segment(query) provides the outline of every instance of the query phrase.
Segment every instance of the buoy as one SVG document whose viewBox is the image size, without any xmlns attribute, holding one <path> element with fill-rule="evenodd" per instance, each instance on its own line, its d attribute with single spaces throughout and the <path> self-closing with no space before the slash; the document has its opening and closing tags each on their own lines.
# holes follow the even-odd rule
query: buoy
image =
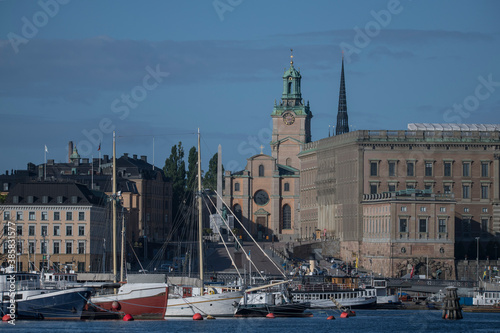
<svg viewBox="0 0 500 333">
<path fill-rule="evenodd" d="M 328 315 L 327 320 L 333 320 L 336 318 L 332 315 L 330 316 L 329 317 Z"/>
<path fill-rule="evenodd" d="M 10 314 L 7 314 L 2 317 L 2 321 L 7 321 L 11 320 L 11 318 Z"/>
<path fill-rule="evenodd" d="M 216 318 L 210 315 L 209 314 L 206 318 L 206 319 L 211 320 L 211 319 L 215 319 Z"/>
<path fill-rule="evenodd" d="M 275 318 L 275 315 L 272 313 L 268 313 L 266 316 L 266 318 Z"/>
<path fill-rule="evenodd" d="M 342 312 L 340 316 L 342 318 L 348 318 L 348 313 L 346 312 Z"/>
<path fill-rule="evenodd" d="M 131 314 L 127 314 L 123 317 L 123 321 L 134 321 L 134 319 L 132 315 Z"/>
<path fill-rule="evenodd" d="M 115 310 L 120 310 L 121 308 L 121 306 L 119 302 L 115 301 L 113 301 L 111 307 L 112 305 L 112 309 Z"/>
<path fill-rule="evenodd" d="M 193 316 L 193 320 L 203 320 L 203 318 L 201 314 L 199 313 L 195 313 Z"/>
</svg>

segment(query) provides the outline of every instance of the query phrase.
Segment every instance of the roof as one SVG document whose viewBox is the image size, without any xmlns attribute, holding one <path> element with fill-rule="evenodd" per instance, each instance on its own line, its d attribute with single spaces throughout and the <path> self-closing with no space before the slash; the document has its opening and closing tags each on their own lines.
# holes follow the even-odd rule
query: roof
<svg viewBox="0 0 500 333">
<path fill-rule="evenodd" d="M 408 130 L 438 131 L 500 131 L 500 124 L 465 124 L 443 123 L 408 123 Z"/>
</svg>

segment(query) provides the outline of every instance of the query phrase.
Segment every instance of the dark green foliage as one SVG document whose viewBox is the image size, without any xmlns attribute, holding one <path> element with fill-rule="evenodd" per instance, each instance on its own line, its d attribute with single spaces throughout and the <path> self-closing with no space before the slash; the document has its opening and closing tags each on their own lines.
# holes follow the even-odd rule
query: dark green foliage
<svg viewBox="0 0 500 333">
<path fill-rule="evenodd" d="M 216 190 L 217 190 L 217 175 L 218 153 L 215 153 L 209 162 L 209 166 L 208 170 L 203 179 L 204 180 L 203 184 L 205 189 Z M 222 165 L 222 173 L 224 173 L 224 168 Z"/>
<path fill-rule="evenodd" d="M 172 147 L 170 156 L 166 159 L 164 168 L 163 169 L 166 176 L 172 183 L 172 194 L 173 216 L 176 216 L 180 205 L 183 200 L 185 195 L 186 181 L 186 171 L 184 159 L 184 152 L 181 141 L 176 145 Z"/>
</svg>

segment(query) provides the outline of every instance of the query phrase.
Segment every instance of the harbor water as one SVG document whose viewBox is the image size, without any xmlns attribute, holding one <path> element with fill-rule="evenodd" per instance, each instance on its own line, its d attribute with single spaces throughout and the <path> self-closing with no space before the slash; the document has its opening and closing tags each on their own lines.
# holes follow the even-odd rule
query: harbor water
<svg viewBox="0 0 500 333">
<path fill-rule="evenodd" d="M 195 321 L 188 319 L 174 319 L 155 321 L 137 321 L 127 322 L 115 320 L 87 321 L 16 321 L 15 327 L 5 322 L 0 323 L 0 332 L 34 332 L 38 333 L 77 332 L 118 332 L 122 333 L 131 332 L 145 332 L 149 333 L 160 332 L 200 332 L 223 333 L 250 332 L 275 333 L 322 332 L 410 332 L 414 333 L 443 332 L 451 332 L 455 333 L 464 332 L 500 332 L 500 313 L 464 313 L 463 320 L 442 320 L 442 311 L 414 310 L 358 310 L 356 317 L 341 319 L 338 314 L 331 311 L 312 311 L 315 316 L 307 318 L 235 318 Z M 328 315 L 335 315 L 336 320 L 327 320 Z"/>
</svg>

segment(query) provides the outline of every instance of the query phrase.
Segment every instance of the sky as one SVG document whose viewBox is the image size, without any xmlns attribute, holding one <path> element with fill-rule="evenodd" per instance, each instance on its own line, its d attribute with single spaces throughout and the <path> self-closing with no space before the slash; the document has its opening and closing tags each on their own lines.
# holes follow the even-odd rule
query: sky
<svg viewBox="0 0 500 333">
<path fill-rule="evenodd" d="M 112 130 L 116 131 L 117 156 L 125 153 L 149 156 L 147 160 L 162 168 L 174 145 L 181 141 L 186 154 L 197 142 L 197 128 L 201 133 L 202 169 L 208 170 L 208 162 L 221 143 L 225 170 L 244 170 L 247 158 L 259 153 L 270 154 L 271 114 L 275 100 L 281 100 L 283 68 L 288 68 L 292 48 L 295 66 L 302 73 L 302 98 L 309 102 L 312 113 L 312 140 L 328 137 L 329 126 L 336 126 L 342 54 L 344 50 L 347 108 L 351 130 L 405 130 L 409 123 L 500 123 L 500 20 L 500 1 L 449 0 L 311 1 L 289 0 L 211 0 L 173 1 L 44 0 L 36 1 L 0 0 L 0 121 L 2 132 L 0 143 L 0 172 L 26 168 L 27 163 L 42 164 L 46 158 L 66 163 L 68 142 L 74 141 L 82 157 L 97 157 L 101 154 L 112 155 Z"/>
</svg>

